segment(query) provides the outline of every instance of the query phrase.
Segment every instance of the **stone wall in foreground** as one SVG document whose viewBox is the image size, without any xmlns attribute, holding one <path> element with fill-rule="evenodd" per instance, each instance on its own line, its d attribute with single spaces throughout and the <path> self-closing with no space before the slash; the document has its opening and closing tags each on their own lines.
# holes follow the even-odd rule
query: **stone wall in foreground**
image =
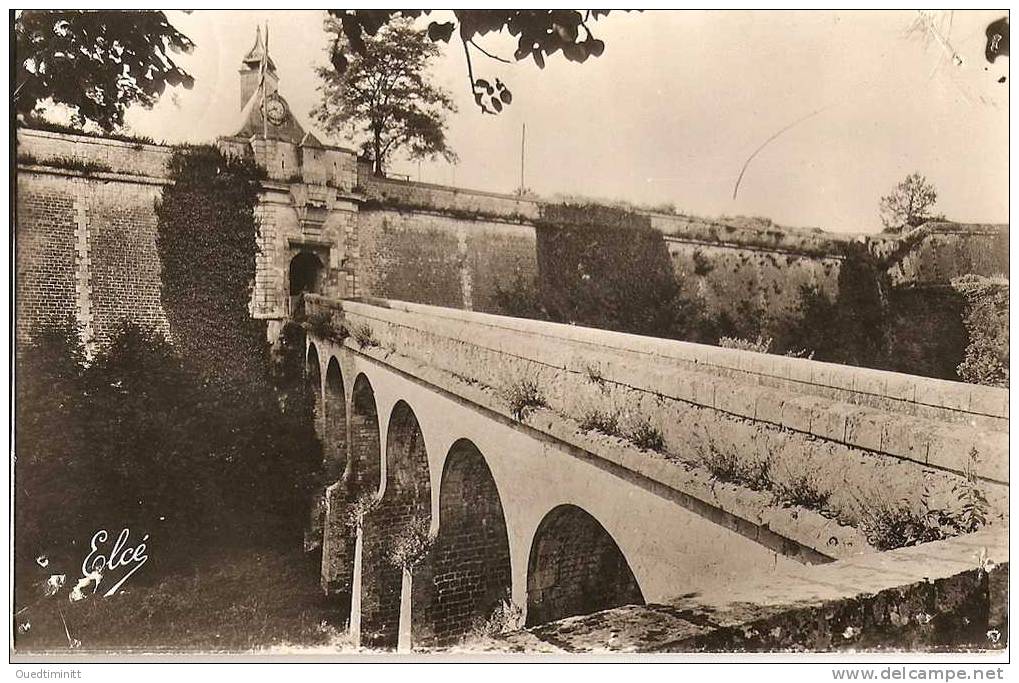
<svg viewBox="0 0 1019 683">
<path fill-rule="evenodd" d="M 1007 528 L 987 530 L 954 539 L 849 559 L 814 567 L 787 582 L 737 587 L 720 594 L 697 595 L 664 605 L 630 606 L 546 624 L 496 638 L 488 647 L 504 651 L 592 653 L 605 652 L 717 652 L 921 651 L 1004 650 L 1008 642 L 1008 561 Z"/>
</svg>

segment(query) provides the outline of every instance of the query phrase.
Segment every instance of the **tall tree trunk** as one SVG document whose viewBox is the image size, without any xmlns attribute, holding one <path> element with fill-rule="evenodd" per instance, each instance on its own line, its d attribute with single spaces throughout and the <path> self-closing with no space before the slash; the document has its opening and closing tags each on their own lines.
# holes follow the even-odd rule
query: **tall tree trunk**
<svg viewBox="0 0 1019 683">
<path fill-rule="evenodd" d="M 373 146 L 373 152 L 374 172 L 377 177 L 385 177 L 385 174 L 383 164 L 383 160 L 381 157 L 381 131 L 376 130 L 374 133 Z"/>
</svg>

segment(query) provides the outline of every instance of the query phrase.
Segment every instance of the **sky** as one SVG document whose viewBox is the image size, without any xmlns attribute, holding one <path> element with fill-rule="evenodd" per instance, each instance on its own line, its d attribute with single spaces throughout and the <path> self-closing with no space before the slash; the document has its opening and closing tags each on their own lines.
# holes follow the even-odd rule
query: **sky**
<svg viewBox="0 0 1019 683">
<path fill-rule="evenodd" d="M 603 56 L 577 65 L 556 54 L 542 71 L 529 60 L 507 66 L 479 55 L 474 58 L 475 77 L 501 78 L 513 92 L 513 103 L 498 116 L 482 115 L 471 99 L 462 48 L 454 39 L 437 62 L 432 79 L 452 92 L 459 111 L 449 117 L 448 136 L 459 163 L 397 161 L 390 170 L 424 181 L 509 193 L 520 186 L 521 128 L 526 123 L 524 185 L 545 197 L 559 193 L 648 204 L 673 204 L 678 211 L 705 216 L 748 215 L 768 217 L 777 223 L 845 232 L 879 231 L 878 200 L 913 170 L 923 173 L 938 189 L 937 211 L 962 222 L 1008 222 L 1008 79 L 1008 58 L 990 64 L 984 59 L 985 27 L 1002 12 L 934 12 L 930 23 L 937 31 L 913 31 L 919 12 L 651 11 L 613 14 L 592 24 L 593 33 L 607 44 Z M 167 12 L 171 22 L 194 41 L 197 49 L 179 61 L 197 79 L 193 90 L 169 90 L 152 110 L 133 107 L 126 118 L 131 132 L 171 142 L 207 141 L 235 131 L 240 115 L 238 67 L 254 41 L 255 27 L 269 22 L 271 54 L 280 74 L 280 91 L 304 126 L 332 144 L 351 144 L 316 127 L 308 114 L 320 97 L 314 66 L 327 64 L 329 39 L 322 28 L 324 10 Z M 511 58 L 514 40 L 506 35 L 488 35 L 477 41 L 490 52 Z M 744 161 L 770 136 L 800 120 L 761 150 L 747 168 L 735 200 L 732 191 Z"/>
</svg>

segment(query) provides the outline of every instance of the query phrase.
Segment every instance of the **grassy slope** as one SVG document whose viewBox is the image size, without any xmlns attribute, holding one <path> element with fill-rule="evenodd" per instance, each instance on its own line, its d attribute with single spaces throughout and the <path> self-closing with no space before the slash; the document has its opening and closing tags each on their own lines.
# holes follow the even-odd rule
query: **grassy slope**
<svg viewBox="0 0 1019 683">
<path fill-rule="evenodd" d="M 16 652 L 69 652 L 68 640 L 58 609 L 62 613 L 72 637 L 81 641 L 81 652 L 125 651 L 140 652 L 200 651 L 205 652 L 247 652 L 264 649 L 312 648 L 339 651 L 345 649 L 343 628 L 335 607 L 331 607 L 319 589 L 317 564 L 298 550 L 284 551 L 239 547 L 196 559 L 190 568 L 169 573 L 162 579 L 146 582 L 140 578 L 147 567 L 140 569 L 115 596 L 70 602 L 66 588 L 56 596 L 42 600 L 15 618 L 18 625 L 27 619 L 32 627 L 17 639 Z"/>
</svg>

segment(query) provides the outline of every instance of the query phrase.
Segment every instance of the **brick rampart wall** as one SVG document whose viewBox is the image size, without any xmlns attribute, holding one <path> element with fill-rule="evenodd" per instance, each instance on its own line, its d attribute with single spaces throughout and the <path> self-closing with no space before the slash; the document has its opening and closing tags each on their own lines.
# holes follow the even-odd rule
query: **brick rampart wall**
<svg viewBox="0 0 1019 683">
<path fill-rule="evenodd" d="M 107 342 L 122 322 L 130 322 L 166 333 L 167 326 L 160 302 L 160 265 L 155 241 L 156 227 L 154 204 L 160 195 L 161 184 L 110 174 L 89 178 L 77 171 L 37 166 L 20 169 L 17 180 L 16 205 L 18 328 L 18 341 L 25 342 L 37 325 L 73 317 L 87 337 L 100 344 Z"/>
</svg>

